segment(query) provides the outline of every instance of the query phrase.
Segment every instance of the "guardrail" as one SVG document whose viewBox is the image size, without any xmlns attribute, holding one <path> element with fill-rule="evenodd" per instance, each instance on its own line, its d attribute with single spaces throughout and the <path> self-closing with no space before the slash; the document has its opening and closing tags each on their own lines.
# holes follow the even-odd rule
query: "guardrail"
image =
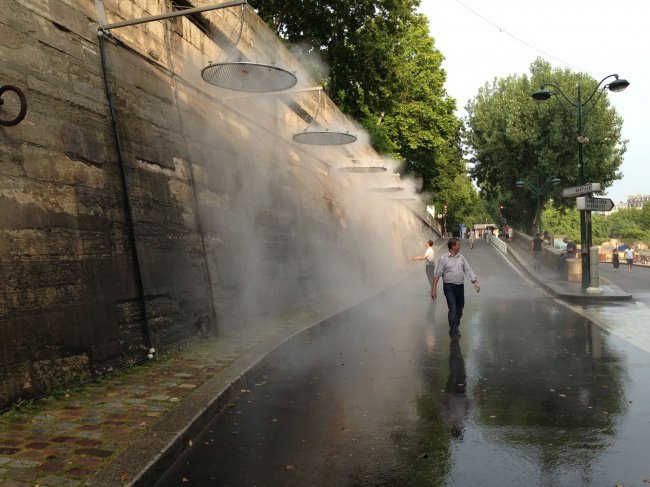
<svg viewBox="0 0 650 487">
<path fill-rule="evenodd" d="M 507 243 L 494 236 L 493 234 L 489 233 L 487 234 L 488 240 L 488 242 L 498 250 L 505 255 L 507 255 L 508 251 L 508 247 Z"/>
</svg>

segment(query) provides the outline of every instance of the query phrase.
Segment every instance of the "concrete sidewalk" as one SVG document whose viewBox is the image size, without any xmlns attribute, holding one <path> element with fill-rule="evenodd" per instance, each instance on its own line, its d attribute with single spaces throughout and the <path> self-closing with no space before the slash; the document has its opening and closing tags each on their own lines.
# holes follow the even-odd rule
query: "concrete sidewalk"
<svg viewBox="0 0 650 487">
<path fill-rule="evenodd" d="M 559 272 L 544 265 L 538 270 L 534 269 L 532 263 L 532 255 L 524 255 L 517 249 L 512 246 L 508 246 L 508 255 L 513 262 L 517 264 L 520 268 L 549 292 L 559 298 L 574 303 L 582 303 L 610 301 L 632 300 L 632 295 L 626 292 L 616 285 L 604 278 L 600 277 L 600 287 L 603 291 L 602 294 L 591 294 L 586 292 L 582 287 L 582 283 L 570 281 L 564 274 Z"/>
</svg>

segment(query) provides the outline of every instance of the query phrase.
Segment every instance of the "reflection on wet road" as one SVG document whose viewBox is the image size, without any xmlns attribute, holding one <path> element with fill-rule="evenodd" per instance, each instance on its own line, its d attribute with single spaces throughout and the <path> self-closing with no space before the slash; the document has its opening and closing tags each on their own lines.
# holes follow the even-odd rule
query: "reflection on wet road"
<svg viewBox="0 0 650 487">
<path fill-rule="evenodd" d="M 606 303 L 596 303 L 580 306 L 572 306 L 571 308 L 599 326 L 617 336 L 650 354 L 650 269 L 635 267 L 632 272 L 628 272 L 622 267 L 618 272 L 614 272 L 611 265 L 601 264 L 599 268 L 600 276 L 617 285 L 633 296 L 632 301 Z"/>
<path fill-rule="evenodd" d="M 238 486 L 515 486 L 642 485 L 649 476 L 650 415 L 646 394 L 650 385 L 650 355 L 593 325 L 590 321 L 531 287 L 485 244 L 474 249 L 462 249 L 482 281 L 482 292 L 478 295 L 466 284 L 466 304 L 459 344 L 449 344 L 445 299 L 431 302 L 421 268 L 408 279 L 382 295 L 302 335 L 279 353 L 260 381 L 249 385 L 194 442 L 189 455 L 183 456 L 157 485 Z"/>
</svg>

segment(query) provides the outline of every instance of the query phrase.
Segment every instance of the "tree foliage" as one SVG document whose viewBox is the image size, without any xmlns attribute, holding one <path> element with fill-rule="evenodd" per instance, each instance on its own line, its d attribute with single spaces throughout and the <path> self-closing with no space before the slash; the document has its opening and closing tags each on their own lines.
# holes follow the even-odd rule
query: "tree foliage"
<svg viewBox="0 0 650 487">
<path fill-rule="evenodd" d="M 454 182 L 462 180 L 463 190 L 472 191 L 460 145 L 460 121 L 454 114 L 456 104 L 444 88 L 446 74 L 441 66 L 444 57 L 436 48 L 429 31 L 426 17 L 415 12 L 421 0 L 287 0 L 280 2 L 273 0 L 256 0 L 251 2 L 258 13 L 282 38 L 292 45 L 293 50 L 304 63 L 318 55 L 330 71 L 313 73 L 332 99 L 343 112 L 361 123 L 370 135 L 373 146 L 380 153 L 394 156 L 403 161 L 402 172 L 422 180 L 422 188 L 437 205 L 457 206 L 458 217 L 468 209 L 454 203 L 457 190 Z"/>
<path fill-rule="evenodd" d="M 646 204 L 641 210 L 633 208 L 623 209 L 610 214 L 592 213 L 592 234 L 593 242 L 598 245 L 610 240 L 616 240 L 634 245 L 641 243 L 650 244 L 650 204 Z M 544 220 L 545 226 L 551 234 L 559 236 L 567 236 L 576 241 L 580 241 L 579 220 L 579 211 L 575 209 L 558 209 L 550 207 L 544 213 Z"/>
<path fill-rule="evenodd" d="M 577 126 L 578 122 L 577 108 L 568 102 L 577 102 L 576 86 L 581 86 L 583 105 L 599 82 L 586 74 L 552 68 L 548 62 L 539 58 L 530 66 L 531 76 L 511 76 L 495 80 L 481 88 L 477 96 L 468 102 L 464 141 L 472 150 L 473 167 L 471 172 L 486 199 L 500 198 L 510 208 L 519 209 L 509 215 L 520 226 L 533 229 L 537 191 L 516 188 L 517 180 L 527 180 L 531 186 L 541 189 L 549 178 L 558 177 L 563 184 L 556 186 L 547 186 L 540 197 L 542 206 L 552 197 L 555 207 L 566 208 L 575 206 L 575 198 L 561 198 L 561 187 L 574 186 L 580 182 L 578 156 Z M 627 146 L 621 135 L 622 119 L 610 105 L 607 93 L 597 93 L 583 112 L 583 134 L 590 142 L 583 145 L 585 182 L 599 182 L 604 189 L 621 177 L 619 170 Z M 568 101 L 558 95 L 543 103 L 536 103 L 530 95 L 544 83 L 552 83 L 568 96 Z"/>
</svg>

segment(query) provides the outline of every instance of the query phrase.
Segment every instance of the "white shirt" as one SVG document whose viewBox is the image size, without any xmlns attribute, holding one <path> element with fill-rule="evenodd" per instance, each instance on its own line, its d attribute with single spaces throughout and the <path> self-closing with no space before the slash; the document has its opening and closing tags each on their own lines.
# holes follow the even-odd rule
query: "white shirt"
<svg viewBox="0 0 650 487">
<path fill-rule="evenodd" d="M 625 259 L 632 259 L 633 261 L 634 254 L 633 249 L 629 248 L 630 249 L 625 249 L 624 254 Z"/>
<path fill-rule="evenodd" d="M 440 258 L 434 274 L 435 276 L 442 277 L 443 283 L 462 284 L 464 280 L 464 276 L 467 275 L 472 282 L 477 281 L 477 277 L 462 254 L 458 253 L 454 256 L 449 251 Z"/>
<path fill-rule="evenodd" d="M 428 247 L 424 255 L 426 263 L 426 265 L 434 266 L 434 251 L 432 247 Z"/>
</svg>

